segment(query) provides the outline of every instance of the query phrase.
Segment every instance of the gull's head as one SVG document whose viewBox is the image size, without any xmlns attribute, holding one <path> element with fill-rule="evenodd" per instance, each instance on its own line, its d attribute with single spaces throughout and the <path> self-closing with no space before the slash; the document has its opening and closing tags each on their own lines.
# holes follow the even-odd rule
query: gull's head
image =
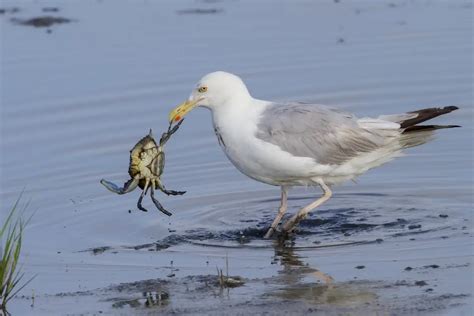
<svg viewBox="0 0 474 316">
<path fill-rule="evenodd" d="M 205 107 L 213 110 L 219 107 L 224 106 L 230 103 L 247 100 L 250 96 L 247 88 L 241 78 L 233 74 L 221 71 L 217 71 L 208 74 L 201 78 L 191 93 L 188 100 L 178 106 L 169 113 L 169 122 L 175 122 L 180 120 L 195 107 Z"/>
</svg>

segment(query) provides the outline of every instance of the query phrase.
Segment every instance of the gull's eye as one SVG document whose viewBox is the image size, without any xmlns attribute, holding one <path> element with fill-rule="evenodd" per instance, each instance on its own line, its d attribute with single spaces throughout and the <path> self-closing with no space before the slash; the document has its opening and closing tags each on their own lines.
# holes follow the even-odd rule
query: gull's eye
<svg viewBox="0 0 474 316">
<path fill-rule="evenodd" d="M 198 92 L 203 93 L 207 91 L 207 87 L 205 86 L 203 86 L 199 88 L 198 91 Z"/>
</svg>

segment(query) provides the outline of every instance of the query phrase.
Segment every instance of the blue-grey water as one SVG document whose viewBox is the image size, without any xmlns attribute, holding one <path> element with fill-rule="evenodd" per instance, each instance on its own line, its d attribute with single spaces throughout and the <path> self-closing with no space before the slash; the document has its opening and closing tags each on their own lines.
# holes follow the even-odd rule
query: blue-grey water
<svg viewBox="0 0 474 316">
<path fill-rule="evenodd" d="M 20 7 L 20 12 L 0 14 L 1 32 L 1 215 L 5 215 L 23 190 L 24 201 L 32 199 L 26 213 L 35 212 L 25 233 L 23 260 L 26 276 L 37 276 L 10 305 L 14 314 L 37 315 L 93 313 L 128 314 L 131 307 L 115 308 L 95 292 L 80 296 L 75 291 L 92 291 L 118 283 L 160 278 L 177 283 L 178 291 L 170 285 L 170 303 L 151 312 L 205 314 L 260 313 L 264 311 L 298 313 L 320 310 L 324 313 L 352 312 L 364 315 L 377 312 L 467 315 L 472 308 L 473 277 L 473 197 L 473 7 L 470 1 L 222 1 L 44 1 L 2 1 L 2 7 Z M 99 184 L 101 177 L 120 183 L 127 179 L 128 151 L 151 127 L 158 133 L 167 127 L 167 112 L 187 97 L 199 77 L 214 70 L 226 70 L 241 75 L 254 96 L 262 99 L 311 101 L 340 107 L 362 116 L 398 113 L 433 106 L 458 105 L 460 110 L 436 119 L 436 124 L 460 124 L 462 128 L 440 131 L 434 142 L 407 151 L 407 155 L 334 190 L 336 195 L 301 225 L 300 233 L 283 248 L 260 238 L 278 210 L 279 189 L 259 183 L 239 173 L 220 150 L 212 128 L 210 114 L 204 108 L 193 111 L 166 147 L 167 163 L 163 180 L 168 188 L 188 191 L 183 197 L 158 196 L 161 202 L 175 214 L 170 218 L 154 211 L 147 199 L 148 214 L 136 210 L 137 192 L 122 196 L 112 194 Z M 193 305 L 189 293 L 178 289 L 191 276 L 216 275 L 216 267 L 224 268 L 228 258 L 230 273 L 248 279 L 246 286 L 203 299 L 202 304 Z M 13 23 L 10 18 L 24 19 L 45 14 L 41 8 L 58 6 L 59 12 L 46 14 L 72 18 L 73 22 L 40 29 Z M 290 192 L 290 214 L 321 194 L 315 188 L 296 188 Z M 335 288 L 325 294 L 339 299 L 323 299 L 314 282 L 328 282 L 316 270 L 334 279 Z M 86 251 L 102 246 L 104 251 Z M 414 285 L 423 280 L 427 285 Z"/>
</svg>

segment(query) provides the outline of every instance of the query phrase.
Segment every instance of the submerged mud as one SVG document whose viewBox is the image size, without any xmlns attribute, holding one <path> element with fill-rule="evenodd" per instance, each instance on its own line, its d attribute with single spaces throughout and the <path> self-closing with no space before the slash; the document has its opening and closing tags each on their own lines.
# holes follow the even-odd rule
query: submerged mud
<svg viewBox="0 0 474 316">
<path fill-rule="evenodd" d="M 413 236 L 436 234 L 443 232 L 442 238 L 449 238 L 450 234 L 463 230 L 462 221 L 456 220 L 447 223 L 441 219 L 431 215 L 425 215 L 429 210 L 409 208 L 405 210 L 399 209 L 393 215 L 398 216 L 404 213 L 409 214 L 406 218 L 391 218 L 385 211 L 381 212 L 374 209 L 364 209 L 348 208 L 323 210 L 311 213 L 306 219 L 301 222 L 295 232 L 289 236 L 277 231 L 273 239 L 269 241 L 262 239 L 273 220 L 269 215 L 257 220 L 241 220 L 242 225 L 240 229 L 219 230 L 204 228 L 187 229 L 182 233 L 176 233 L 176 230 L 168 229 L 172 232 L 163 239 L 150 243 L 117 247 L 104 246 L 85 250 L 97 254 L 124 249 L 155 251 L 161 251 L 177 245 L 188 244 L 215 247 L 248 247 L 253 248 L 270 247 L 271 243 L 276 242 L 282 245 L 297 245 L 303 248 L 320 248 L 373 243 L 381 243 L 385 241 L 392 241 L 400 238 L 414 240 Z"/>
</svg>

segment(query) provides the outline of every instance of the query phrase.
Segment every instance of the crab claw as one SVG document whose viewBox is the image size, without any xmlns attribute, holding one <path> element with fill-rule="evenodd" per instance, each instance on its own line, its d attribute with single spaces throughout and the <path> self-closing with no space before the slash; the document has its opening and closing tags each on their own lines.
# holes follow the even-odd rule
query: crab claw
<svg viewBox="0 0 474 316">
<path fill-rule="evenodd" d="M 126 182 L 123 188 L 122 188 L 111 182 L 104 179 L 103 179 L 99 182 L 103 185 L 110 191 L 112 192 L 120 195 L 128 193 L 132 191 L 137 187 L 138 183 L 138 179 L 132 179 Z"/>
<path fill-rule="evenodd" d="M 99 182 L 103 185 L 110 191 L 117 194 L 122 194 L 123 188 L 118 187 L 117 185 L 111 182 L 104 179 L 103 179 Z"/>
<path fill-rule="evenodd" d="M 161 138 L 160 141 L 160 145 L 163 146 L 169 139 L 178 129 L 184 120 L 185 119 L 181 119 L 178 123 L 173 126 L 173 122 L 170 122 L 169 126 L 167 131 L 163 133 Z"/>
<path fill-rule="evenodd" d="M 180 126 L 184 120 L 185 119 L 182 119 L 172 127 L 173 123 L 174 122 L 170 122 L 168 129 L 168 133 L 171 134 L 175 133 Z"/>
</svg>

